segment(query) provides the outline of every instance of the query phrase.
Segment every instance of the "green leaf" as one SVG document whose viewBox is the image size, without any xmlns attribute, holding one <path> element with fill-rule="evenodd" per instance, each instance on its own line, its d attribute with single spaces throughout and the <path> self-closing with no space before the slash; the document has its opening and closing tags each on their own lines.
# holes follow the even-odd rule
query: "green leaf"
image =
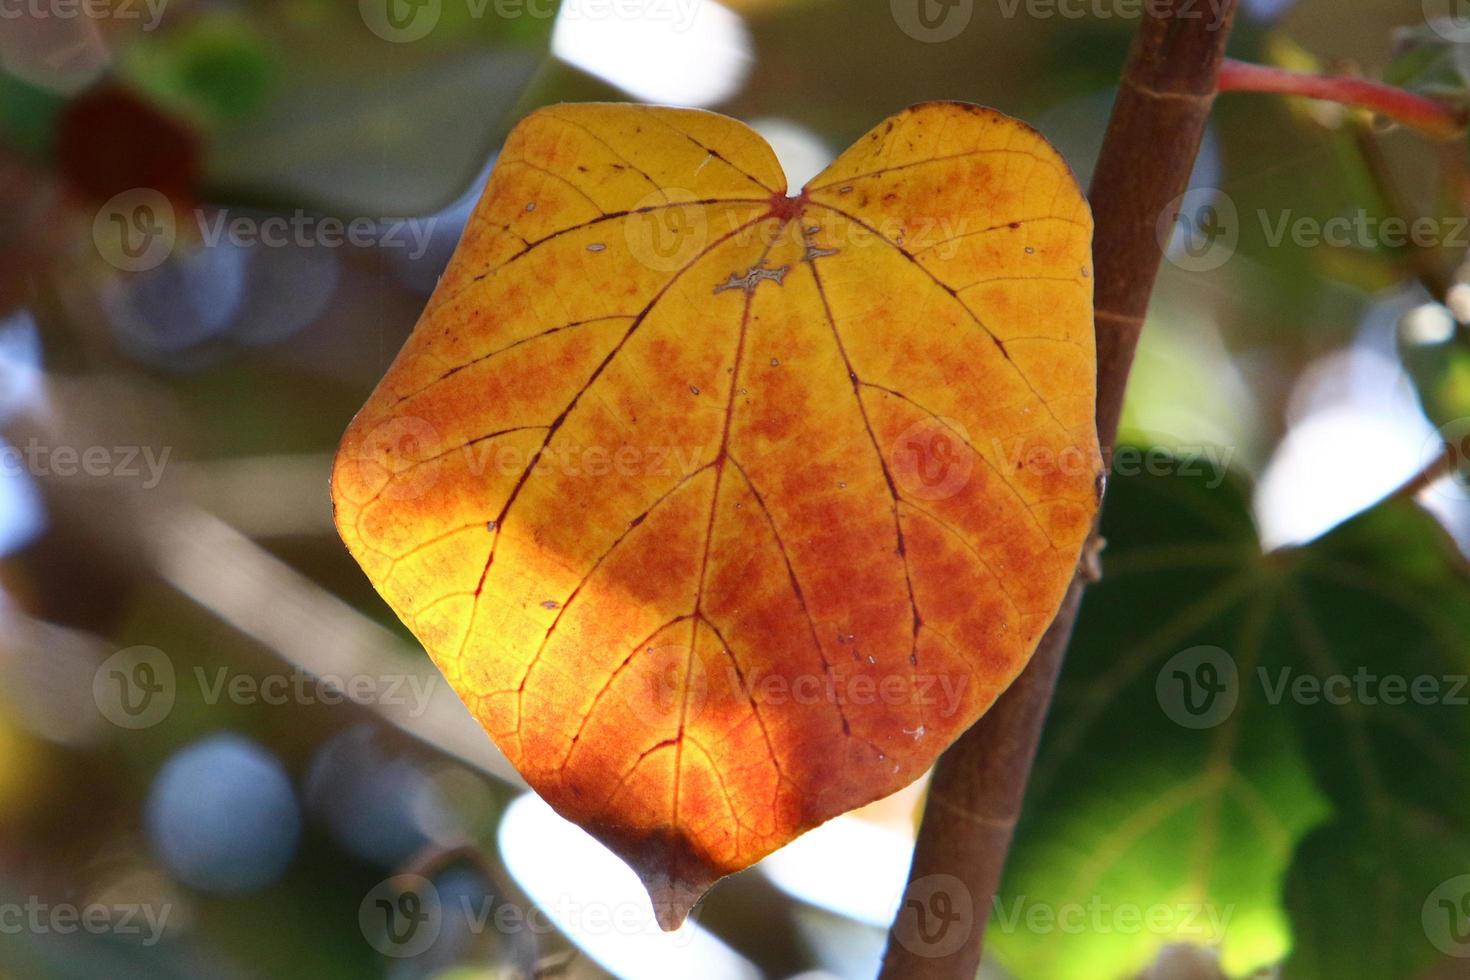
<svg viewBox="0 0 1470 980">
<path fill-rule="evenodd" d="M 1331 978 L 1343 976 L 1414 977 L 1437 958 L 1433 894 L 1449 880 L 1470 871 L 1470 687 L 1465 676 L 1470 633 L 1470 594 L 1459 558 L 1436 524 L 1414 505 L 1399 501 L 1379 507 L 1343 526 L 1303 553 L 1300 581 L 1289 603 L 1283 660 L 1294 641 L 1305 671 L 1352 678 L 1351 694 L 1340 704 L 1288 699 L 1282 703 L 1308 741 L 1316 781 L 1333 801 L 1334 818 L 1303 841 L 1291 872 L 1285 899 L 1301 936 L 1288 970 L 1292 977 Z M 1458 935 L 1469 927 L 1461 901 L 1470 888 L 1467 880 L 1453 897 Z M 1448 929 L 1440 930 L 1441 950 L 1470 956 L 1470 942 L 1454 942 Z"/>
<path fill-rule="evenodd" d="M 1470 869 L 1470 854 L 1463 831 L 1405 810 L 1386 811 L 1376 827 L 1338 821 L 1312 832 L 1300 846 L 1287 883 L 1286 900 L 1297 931 L 1296 951 L 1286 967 L 1288 977 L 1328 980 L 1345 977 L 1401 978 L 1419 976 L 1436 955 L 1435 942 L 1449 955 L 1470 956 L 1470 944 L 1456 940 L 1467 932 L 1464 901 L 1470 890 L 1470 880 L 1453 869 Z"/>
<path fill-rule="evenodd" d="M 63 100 L 54 93 L 27 83 L 9 74 L 0 72 L 0 136 L 12 147 L 37 157 L 50 152 L 53 146 L 57 119 Z"/>
<path fill-rule="evenodd" d="M 1400 319 L 1397 332 L 1400 357 L 1418 392 L 1426 415 L 1439 426 L 1470 416 L 1470 349 L 1463 331 L 1455 327 L 1449 311 L 1440 308 L 1440 314 L 1448 326 L 1442 336 L 1423 337 L 1417 326 L 1421 317 L 1431 316 L 1421 308 Z"/>
<path fill-rule="evenodd" d="M 280 70 L 263 34 L 240 16 L 230 13 L 217 13 L 202 18 L 151 43 L 138 44 L 128 49 L 122 67 L 123 74 L 159 103 L 216 125 L 245 119 L 265 106 Z"/>
<path fill-rule="evenodd" d="M 1395 34 L 1395 57 L 1384 70 L 1384 80 L 1390 84 L 1435 97 L 1464 101 L 1470 96 L 1470 35 L 1456 22 L 1443 21 L 1438 24 L 1399 29 Z"/>
<path fill-rule="evenodd" d="M 547 56 L 556 3 L 390 5 L 385 9 L 415 11 L 413 29 L 399 35 L 372 18 L 384 4 L 331 4 L 306 0 L 284 19 L 246 8 L 210 12 L 142 36 L 121 56 L 119 74 L 159 103 L 207 124 L 210 137 L 205 174 L 206 196 L 228 202 L 301 208 L 343 217 L 401 217 L 431 214 L 449 205 L 476 184 L 533 76 Z"/>
<path fill-rule="evenodd" d="M 1115 479 L 1105 517 L 1105 579 L 1090 591 L 1070 650 L 991 933 L 996 954 L 1023 980 L 1132 977 L 1169 942 L 1188 941 L 1217 947 L 1226 974 L 1239 977 L 1292 956 L 1293 977 L 1408 977 L 1436 954 L 1420 924 L 1425 899 L 1443 881 L 1470 869 L 1457 855 L 1469 846 L 1470 712 L 1453 704 L 1451 687 L 1470 659 L 1470 600 L 1457 555 L 1433 520 L 1409 502 L 1388 502 L 1305 548 L 1262 555 L 1242 485 L 1178 460 L 1170 473 Z M 1029 923 L 1015 913 L 1030 906 L 1054 910 L 1058 925 Z M 1363 893 L 1391 870 L 1395 887 Z M 1368 931 L 1362 907 L 1387 925 Z"/>
<path fill-rule="evenodd" d="M 1436 425 L 1445 445 L 1450 451 L 1455 477 L 1462 488 L 1470 484 L 1470 347 L 1465 330 L 1454 322 L 1449 311 L 1441 306 L 1423 306 L 1400 318 L 1397 331 L 1397 344 L 1401 362 L 1412 381 L 1425 415 Z"/>
</svg>

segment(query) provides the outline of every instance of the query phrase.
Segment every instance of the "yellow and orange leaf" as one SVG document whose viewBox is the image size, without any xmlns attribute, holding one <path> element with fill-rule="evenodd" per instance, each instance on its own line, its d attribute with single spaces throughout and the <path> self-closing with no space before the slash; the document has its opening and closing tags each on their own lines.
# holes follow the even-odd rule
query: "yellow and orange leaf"
<svg viewBox="0 0 1470 980">
<path fill-rule="evenodd" d="M 1095 431 L 1090 212 L 1067 166 L 1041 136 L 1011 118 L 972 105 L 930 102 L 887 119 L 793 197 L 769 145 L 739 122 L 701 111 L 605 104 L 561 105 L 532 113 L 511 134 L 451 263 L 410 339 L 344 437 L 332 478 L 337 527 L 352 553 L 505 754 L 553 807 L 597 836 L 640 872 L 665 927 L 675 927 L 708 887 L 831 817 L 891 793 L 920 776 L 1021 671 L 1059 606 L 1096 512 L 1101 470 Z"/>
</svg>

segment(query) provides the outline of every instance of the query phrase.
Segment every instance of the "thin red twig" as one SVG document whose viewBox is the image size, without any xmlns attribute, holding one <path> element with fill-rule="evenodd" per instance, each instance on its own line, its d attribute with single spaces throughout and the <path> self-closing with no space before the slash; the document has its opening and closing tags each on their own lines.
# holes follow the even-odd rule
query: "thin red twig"
<svg viewBox="0 0 1470 980">
<path fill-rule="evenodd" d="M 1467 121 L 1466 112 L 1443 102 L 1381 82 L 1346 76 L 1324 76 L 1226 59 L 1219 70 L 1219 88 L 1220 92 L 1257 92 L 1301 96 L 1369 110 L 1434 137 L 1444 139 L 1456 138 L 1464 133 Z"/>
</svg>

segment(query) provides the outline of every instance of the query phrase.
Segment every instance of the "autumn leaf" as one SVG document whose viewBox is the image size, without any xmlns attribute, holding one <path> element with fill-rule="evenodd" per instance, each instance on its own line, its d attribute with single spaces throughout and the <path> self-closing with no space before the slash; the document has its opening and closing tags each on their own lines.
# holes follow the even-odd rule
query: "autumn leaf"
<svg viewBox="0 0 1470 980">
<path fill-rule="evenodd" d="M 625 105 L 562 105 L 535 112 L 513 130 L 448 269 L 408 342 L 344 438 L 332 478 L 337 525 L 350 550 L 505 754 L 551 806 L 595 835 L 640 872 L 665 928 L 675 928 L 716 878 L 745 867 L 826 819 L 895 791 L 920 776 L 1019 673 L 1057 610 L 1096 512 L 1100 469 L 1095 430 L 1089 210 L 1064 162 L 1036 132 L 997 112 L 958 103 L 929 103 L 901 112 L 874 129 L 793 197 L 770 146 L 741 123 L 706 112 Z"/>
</svg>

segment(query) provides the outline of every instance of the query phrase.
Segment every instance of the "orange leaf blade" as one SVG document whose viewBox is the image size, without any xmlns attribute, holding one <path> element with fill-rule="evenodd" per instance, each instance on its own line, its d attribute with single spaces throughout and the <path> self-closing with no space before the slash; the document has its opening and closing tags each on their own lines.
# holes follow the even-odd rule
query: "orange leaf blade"
<svg viewBox="0 0 1470 980">
<path fill-rule="evenodd" d="M 617 105 L 556 106 L 531 115 L 514 130 L 450 265 L 409 341 L 344 437 L 332 479 L 337 525 L 351 552 L 503 751 L 549 804 L 611 846 L 643 876 L 665 929 L 676 927 L 707 888 L 827 819 L 895 791 L 918 777 L 1021 671 L 1060 603 L 1095 515 L 1101 470 L 1095 430 L 1089 209 L 1066 165 L 1035 131 L 995 112 L 952 102 L 909 108 L 873 130 L 792 199 L 770 147 L 740 123 L 705 112 Z"/>
</svg>

